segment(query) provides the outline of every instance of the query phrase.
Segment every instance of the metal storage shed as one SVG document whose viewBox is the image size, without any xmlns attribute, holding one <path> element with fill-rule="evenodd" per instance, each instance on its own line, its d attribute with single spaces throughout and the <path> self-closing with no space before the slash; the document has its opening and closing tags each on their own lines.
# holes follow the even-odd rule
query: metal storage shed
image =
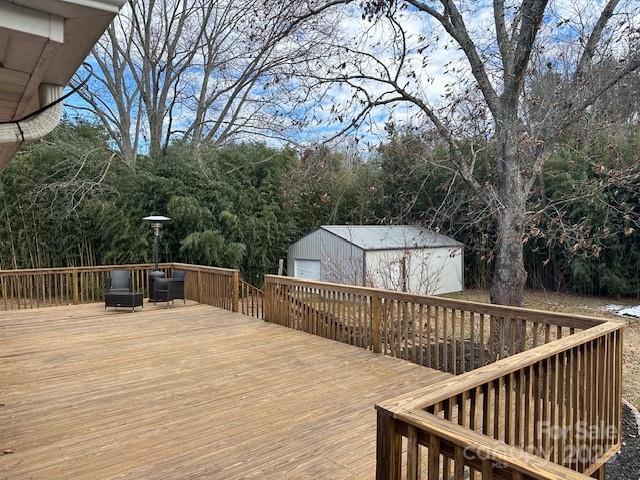
<svg viewBox="0 0 640 480">
<path fill-rule="evenodd" d="M 463 269 L 464 245 L 451 238 L 418 226 L 406 225 L 380 226 L 325 225 L 303 237 L 289 247 L 287 266 L 289 276 L 338 283 L 370 286 L 421 294 L 440 294 L 461 291 L 464 284 Z"/>
</svg>

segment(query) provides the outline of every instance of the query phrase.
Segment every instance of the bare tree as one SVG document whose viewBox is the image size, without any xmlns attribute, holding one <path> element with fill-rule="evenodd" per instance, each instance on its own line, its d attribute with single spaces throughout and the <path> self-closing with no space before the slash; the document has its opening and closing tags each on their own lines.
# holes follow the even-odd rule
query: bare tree
<svg viewBox="0 0 640 480">
<path fill-rule="evenodd" d="M 66 219 L 77 214 L 80 207 L 87 199 L 113 193 L 113 188 L 109 184 L 107 177 L 115 161 L 116 154 L 102 146 L 96 146 L 82 137 L 69 140 L 69 132 L 61 128 L 56 135 L 42 141 L 41 144 L 59 153 L 59 158 L 55 157 L 56 161 L 50 163 L 48 172 L 35 183 L 29 193 L 31 200 L 30 204 L 25 207 L 25 211 L 42 213 L 43 208 L 51 218 L 60 219 Z"/>
<path fill-rule="evenodd" d="M 159 156 L 173 138 L 197 144 L 219 145 L 241 136 L 285 137 L 295 120 L 285 114 L 289 108 L 296 108 L 295 97 L 287 95 L 295 88 L 286 73 L 297 63 L 319 55 L 315 46 L 331 32 L 332 24 L 324 21 L 322 14 L 332 3 L 317 2 L 273 1 L 260 2 L 221 0 L 131 0 L 94 49 L 92 56 L 97 71 L 91 83 L 80 93 L 87 106 L 105 126 L 126 160 L 132 163 L 139 149 L 146 148 L 151 156 Z"/>
<path fill-rule="evenodd" d="M 408 104 L 420 117 L 432 125 L 447 148 L 449 165 L 471 188 L 491 213 L 497 234 L 496 253 L 491 291 L 492 303 L 522 305 L 524 287 L 527 277 L 523 260 L 523 243 L 529 218 L 527 202 L 557 138 L 607 92 L 640 67 L 640 51 L 638 47 L 638 21 L 640 7 L 634 2 L 608 0 L 604 5 L 576 1 L 575 5 L 545 0 L 493 1 L 491 20 L 484 15 L 491 8 L 477 2 L 445 0 L 375 0 L 364 3 L 362 14 L 370 23 L 363 22 L 356 34 L 327 44 L 329 61 L 321 66 L 310 64 L 306 73 L 307 85 L 325 95 L 333 88 L 344 100 L 341 105 L 331 104 L 334 118 L 344 126 L 340 134 L 375 120 L 374 112 Z M 479 137 L 485 146 L 488 140 L 494 149 L 489 172 L 479 173 L 476 163 L 478 157 L 474 142 Z M 432 60 L 442 62 L 436 70 L 445 84 L 439 85 L 429 66 Z M 350 121 L 344 121 L 345 111 L 355 112 Z M 344 93 L 345 88 L 353 92 L 348 97 Z M 442 60 L 444 50 L 451 52 Z M 545 81 L 546 89 L 538 88 Z"/>
</svg>

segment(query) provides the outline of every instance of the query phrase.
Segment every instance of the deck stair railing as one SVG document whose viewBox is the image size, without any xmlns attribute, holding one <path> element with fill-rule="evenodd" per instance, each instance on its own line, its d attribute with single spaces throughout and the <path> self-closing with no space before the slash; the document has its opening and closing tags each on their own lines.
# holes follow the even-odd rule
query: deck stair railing
<svg viewBox="0 0 640 480">
<path fill-rule="evenodd" d="M 271 312 L 272 316 L 270 321 L 284 326 L 329 338 L 353 345 L 364 346 L 358 340 L 359 336 L 358 327 L 354 325 L 345 324 L 340 318 L 329 310 L 316 305 L 312 298 L 320 293 L 315 291 L 306 292 L 306 296 L 293 295 L 285 288 L 275 287 L 272 292 L 273 296 L 268 304 L 275 309 L 289 309 L 290 311 Z"/>
<path fill-rule="evenodd" d="M 603 471 L 603 465 L 620 447 L 622 324 L 597 318 L 469 302 L 376 289 L 303 280 L 287 277 L 265 276 L 265 320 L 423 365 L 453 374 L 450 379 L 378 405 L 377 479 L 516 478 L 582 478 Z"/>
<path fill-rule="evenodd" d="M 241 279 L 239 280 L 239 312 L 247 316 L 262 319 L 264 319 L 264 296 L 262 290 L 247 282 Z"/>
</svg>

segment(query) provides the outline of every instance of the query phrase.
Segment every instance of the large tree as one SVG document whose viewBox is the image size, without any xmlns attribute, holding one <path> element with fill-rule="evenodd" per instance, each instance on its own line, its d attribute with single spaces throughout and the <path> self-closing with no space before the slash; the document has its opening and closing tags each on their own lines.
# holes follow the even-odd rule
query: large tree
<svg viewBox="0 0 640 480">
<path fill-rule="evenodd" d="M 305 74 L 307 85 L 326 94 L 332 90 L 343 102 L 330 104 L 335 119 L 342 122 L 344 132 L 380 118 L 375 112 L 382 108 L 390 110 L 402 104 L 412 105 L 404 114 L 414 114 L 430 124 L 448 149 L 448 164 L 469 186 L 491 213 L 496 233 L 494 271 L 491 289 L 492 303 L 522 305 L 527 274 L 523 263 L 523 247 L 529 215 L 527 205 L 545 163 L 559 136 L 615 86 L 640 67 L 638 32 L 639 7 L 636 2 L 609 0 L 605 2 L 559 2 L 535 0 L 479 2 L 444 0 L 375 0 L 362 4 L 362 20 L 354 19 L 345 37 L 326 44 L 328 52 L 325 64 L 310 63 Z M 479 171 L 476 164 L 479 148 L 485 150 L 489 144 L 492 151 L 490 169 Z M 349 120 L 345 120 L 346 112 L 353 112 Z M 346 8 L 357 15 L 353 5 Z"/>
<path fill-rule="evenodd" d="M 85 103 L 76 106 L 89 110 L 105 126 L 125 160 L 132 163 L 140 149 L 157 158 L 174 138 L 195 145 L 221 145 L 236 139 L 287 138 L 295 120 L 287 114 L 295 105 L 295 96 L 291 95 L 292 84 L 285 79 L 284 73 L 303 60 L 311 60 L 321 55 L 316 47 L 331 34 L 334 24 L 325 21 L 321 13 L 333 4 L 319 0 L 307 2 L 266 0 L 262 2 L 243 0 L 130 0 L 94 48 L 90 58 L 95 74 L 80 94 Z"/>
</svg>

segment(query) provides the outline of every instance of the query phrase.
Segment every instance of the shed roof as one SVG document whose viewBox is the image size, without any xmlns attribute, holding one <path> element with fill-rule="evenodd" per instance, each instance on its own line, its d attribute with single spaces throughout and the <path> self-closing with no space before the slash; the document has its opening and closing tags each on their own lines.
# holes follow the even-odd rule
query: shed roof
<svg viewBox="0 0 640 480">
<path fill-rule="evenodd" d="M 323 225 L 322 228 L 365 250 L 401 249 L 412 248 L 447 247 L 462 247 L 462 243 L 444 235 L 431 231 L 419 226 L 409 225 L 394 225 L 390 226 L 378 225 Z"/>
</svg>

